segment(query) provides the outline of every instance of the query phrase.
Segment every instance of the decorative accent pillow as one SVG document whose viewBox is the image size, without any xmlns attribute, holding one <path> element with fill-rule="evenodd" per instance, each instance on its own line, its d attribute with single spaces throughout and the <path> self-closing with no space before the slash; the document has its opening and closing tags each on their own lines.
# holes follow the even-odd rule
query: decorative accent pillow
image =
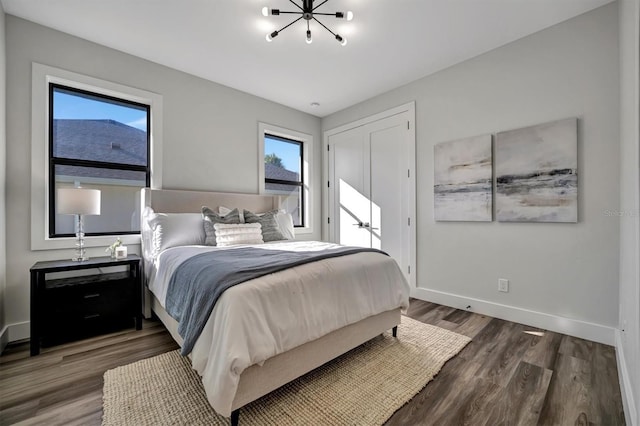
<svg viewBox="0 0 640 426">
<path fill-rule="evenodd" d="M 149 243 L 149 247 L 144 251 L 154 259 L 158 254 L 167 248 L 188 245 L 200 245 L 204 244 L 205 238 L 202 215 L 197 213 L 155 213 L 152 208 L 146 207 L 144 213 L 144 217 L 148 224 L 151 231 L 150 238 L 144 240 Z"/>
<path fill-rule="evenodd" d="M 218 213 L 222 216 L 224 216 L 228 214 L 233 210 L 231 209 L 223 206 L 219 206 L 218 211 Z M 242 211 L 239 211 L 240 221 L 240 223 L 245 223 Z"/>
<path fill-rule="evenodd" d="M 247 224 L 226 224 L 216 223 L 214 226 L 216 233 L 216 243 L 218 247 L 222 247 L 241 244 L 260 244 L 264 243 L 261 228 L 261 224 L 257 223 Z"/>
<path fill-rule="evenodd" d="M 245 223 L 260 223 L 262 226 L 262 233 L 264 242 L 272 241 L 285 240 L 286 238 L 280 230 L 276 218 L 279 210 L 275 210 L 259 215 L 245 209 L 243 212 Z"/>
<path fill-rule="evenodd" d="M 204 221 L 205 243 L 207 245 L 216 246 L 216 234 L 214 226 L 216 223 L 229 224 L 240 224 L 240 219 L 239 212 L 236 208 L 223 217 L 208 207 L 204 206 L 202 208 L 202 217 Z"/>
<path fill-rule="evenodd" d="M 292 215 L 281 208 L 275 216 L 279 229 L 285 238 L 289 240 L 295 240 L 295 230 Z M 226 215 L 232 210 L 223 206 L 219 206 L 218 213 L 221 215 Z M 241 223 L 245 223 L 243 212 L 241 212 Z M 256 213 L 257 216 L 261 216 L 265 213 Z"/>
</svg>

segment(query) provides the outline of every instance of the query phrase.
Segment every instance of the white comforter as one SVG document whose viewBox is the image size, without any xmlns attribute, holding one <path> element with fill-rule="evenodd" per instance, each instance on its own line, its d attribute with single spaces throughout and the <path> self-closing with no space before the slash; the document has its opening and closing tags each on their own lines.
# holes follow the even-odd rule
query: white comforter
<svg viewBox="0 0 640 426">
<path fill-rule="evenodd" d="M 229 416 L 241 373 L 252 364 L 261 364 L 267 359 L 343 327 L 379 313 L 400 307 L 406 309 L 409 304 L 409 287 L 395 260 L 380 253 L 365 252 L 356 254 L 327 259 L 303 265 L 255 279 L 228 289 L 219 299 L 191 354 L 193 367 L 201 375 L 208 399 L 213 408 L 222 415 Z M 235 249 L 198 246 L 188 246 L 166 249 L 155 260 L 149 287 L 164 307 L 168 282 L 175 268 L 189 257 L 204 251 Z M 254 246 L 259 248 L 296 251 L 325 249 L 336 245 L 315 241 L 285 241 Z"/>
</svg>

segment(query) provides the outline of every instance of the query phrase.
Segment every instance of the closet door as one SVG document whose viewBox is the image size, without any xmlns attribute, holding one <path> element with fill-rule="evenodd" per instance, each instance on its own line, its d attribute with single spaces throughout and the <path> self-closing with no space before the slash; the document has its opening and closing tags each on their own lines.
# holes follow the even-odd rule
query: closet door
<svg viewBox="0 0 640 426">
<path fill-rule="evenodd" d="M 372 247 L 385 251 L 401 265 L 407 261 L 403 254 L 404 249 L 403 245 L 404 235 L 407 231 L 407 212 L 406 207 L 407 183 L 408 176 L 406 164 L 407 124 L 405 119 L 396 116 L 381 120 L 366 126 L 363 130 L 370 149 L 370 175 L 371 225 L 370 234 L 372 238 Z"/>
<path fill-rule="evenodd" d="M 371 213 L 368 147 L 364 139 L 363 129 L 359 127 L 330 137 L 332 176 L 333 192 L 334 211 L 332 215 L 334 219 L 334 238 L 336 242 L 344 245 L 366 247 L 371 247 L 371 234 L 368 228 L 371 221 Z"/>
<path fill-rule="evenodd" d="M 400 114 L 347 130 L 329 136 L 329 193 L 330 213 L 333 241 L 346 245 L 378 248 L 386 252 L 396 260 L 401 266 L 410 264 L 408 243 L 409 229 L 407 220 L 409 216 L 407 198 L 409 191 L 408 169 L 407 165 L 409 133 L 406 116 Z M 407 268 L 401 268 L 407 273 Z"/>
</svg>

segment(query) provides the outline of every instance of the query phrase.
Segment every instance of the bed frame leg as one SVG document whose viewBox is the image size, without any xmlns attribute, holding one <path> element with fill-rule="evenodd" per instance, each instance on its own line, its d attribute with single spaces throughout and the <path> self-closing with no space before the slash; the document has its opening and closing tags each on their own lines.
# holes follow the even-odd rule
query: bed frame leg
<svg viewBox="0 0 640 426">
<path fill-rule="evenodd" d="M 230 420 L 231 426 L 238 426 L 239 422 L 239 409 L 238 409 L 231 411 L 231 416 Z"/>
<path fill-rule="evenodd" d="M 392 335 L 393 337 L 397 337 L 397 331 L 398 327 L 396 326 L 392 328 Z"/>
</svg>

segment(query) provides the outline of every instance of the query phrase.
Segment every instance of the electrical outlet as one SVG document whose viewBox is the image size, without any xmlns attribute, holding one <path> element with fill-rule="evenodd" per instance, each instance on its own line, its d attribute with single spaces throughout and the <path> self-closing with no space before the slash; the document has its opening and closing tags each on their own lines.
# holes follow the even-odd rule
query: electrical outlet
<svg viewBox="0 0 640 426">
<path fill-rule="evenodd" d="M 508 292 L 509 290 L 509 280 L 505 279 L 498 279 L 498 291 L 503 292 Z"/>
</svg>

